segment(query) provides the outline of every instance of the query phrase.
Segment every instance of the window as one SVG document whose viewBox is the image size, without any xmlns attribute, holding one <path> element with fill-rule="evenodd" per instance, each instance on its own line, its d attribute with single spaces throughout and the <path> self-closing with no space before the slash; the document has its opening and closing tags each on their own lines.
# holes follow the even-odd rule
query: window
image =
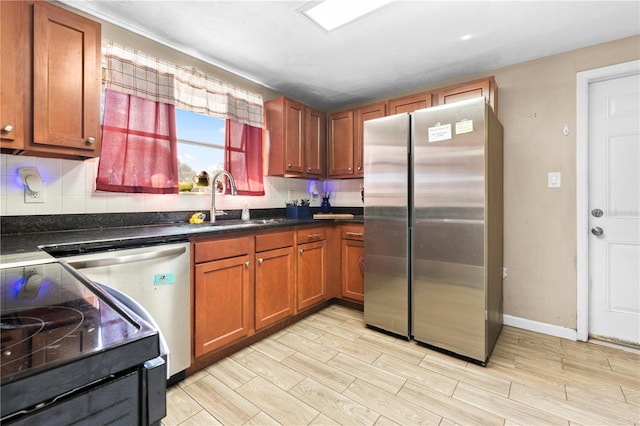
<svg viewBox="0 0 640 426">
<path fill-rule="evenodd" d="M 182 110 L 176 108 L 176 121 L 178 145 L 178 166 L 179 182 L 191 183 L 193 177 L 205 170 L 211 177 L 216 171 L 224 169 L 225 124 L 225 120 Z"/>
<path fill-rule="evenodd" d="M 264 196 L 262 169 L 262 147 L 263 103 L 261 95 L 248 92 L 212 78 L 193 67 L 181 67 L 107 40 L 102 43 L 106 69 L 105 88 L 107 92 L 122 93 L 125 97 L 112 95 L 114 107 L 109 109 L 105 100 L 105 123 L 116 123 L 103 126 L 102 150 L 96 183 L 96 189 L 120 192 L 175 193 L 193 182 L 193 177 L 203 171 L 210 175 L 223 167 L 233 175 L 239 195 Z M 152 102 L 142 111 L 138 111 L 137 105 L 145 101 Z M 215 182 L 216 190 L 225 191 L 224 183 Z M 126 109 L 117 104 L 127 101 Z M 131 123 L 130 117 L 140 119 Z"/>
</svg>

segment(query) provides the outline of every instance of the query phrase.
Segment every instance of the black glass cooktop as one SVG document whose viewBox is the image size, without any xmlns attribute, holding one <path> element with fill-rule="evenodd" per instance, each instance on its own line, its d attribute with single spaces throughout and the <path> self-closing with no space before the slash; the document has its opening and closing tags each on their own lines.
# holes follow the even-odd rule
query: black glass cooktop
<svg viewBox="0 0 640 426">
<path fill-rule="evenodd" d="M 144 327 L 89 283 L 84 282 L 58 263 L 0 269 L 1 294 L 0 347 L 0 360 L 1 380 L 3 385 L 26 376 L 94 354 L 122 344 L 141 335 Z"/>
</svg>

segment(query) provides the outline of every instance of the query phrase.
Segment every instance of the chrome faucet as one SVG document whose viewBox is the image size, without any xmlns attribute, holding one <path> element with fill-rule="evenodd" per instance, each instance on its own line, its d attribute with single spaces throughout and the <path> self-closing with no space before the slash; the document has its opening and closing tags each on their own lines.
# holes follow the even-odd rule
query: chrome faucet
<svg viewBox="0 0 640 426">
<path fill-rule="evenodd" d="M 237 195 L 237 189 L 235 181 L 233 177 L 229 172 L 225 170 L 221 170 L 214 175 L 211 180 L 212 192 L 211 204 L 210 217 L 210 222 L 214 224 L 216 214 L 215 203 L 216 187 L 215 183 L 217 179 L 220 175 L 224 175 L 228 177 L 230 182 L 231 188 L 231 195 Z M 224 212 L 220 213 L 224 215 Z"/>
</svg>

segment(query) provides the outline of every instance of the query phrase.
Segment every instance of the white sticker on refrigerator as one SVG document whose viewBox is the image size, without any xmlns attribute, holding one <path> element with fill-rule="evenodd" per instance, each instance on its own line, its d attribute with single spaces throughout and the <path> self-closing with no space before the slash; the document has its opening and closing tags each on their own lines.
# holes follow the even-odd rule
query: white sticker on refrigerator
<svg viewBox="0 0 640 426">
<path fill-rule="evenodd" d="M 428 142 L 436 142 L 441 141 L 448 140 L 452 139 L 452 127 L 450 123 L 444 125 L 440 125 L 428 128 Z"/>
<path fill-rule="evenodd" d="M 456 135 L 473 132 L 473 120 L 463 120 L 461 121 L 456 123 L 455 131 Z"/>
</svg>

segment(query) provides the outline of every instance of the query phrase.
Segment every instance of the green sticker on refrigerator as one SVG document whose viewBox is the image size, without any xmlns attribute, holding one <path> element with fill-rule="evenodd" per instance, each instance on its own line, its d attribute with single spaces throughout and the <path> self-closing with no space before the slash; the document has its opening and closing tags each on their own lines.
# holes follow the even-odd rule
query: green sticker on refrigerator
<svg viewBox="0 0 640 426">
<path fill-rule="evenodd" d="M 175 275 L 172 273 L 167 273 L 165 274 L 156 274 L 154 278 L 154 286 L 169 285 L 171 285 L 175 283 Z"/>
</svg>

